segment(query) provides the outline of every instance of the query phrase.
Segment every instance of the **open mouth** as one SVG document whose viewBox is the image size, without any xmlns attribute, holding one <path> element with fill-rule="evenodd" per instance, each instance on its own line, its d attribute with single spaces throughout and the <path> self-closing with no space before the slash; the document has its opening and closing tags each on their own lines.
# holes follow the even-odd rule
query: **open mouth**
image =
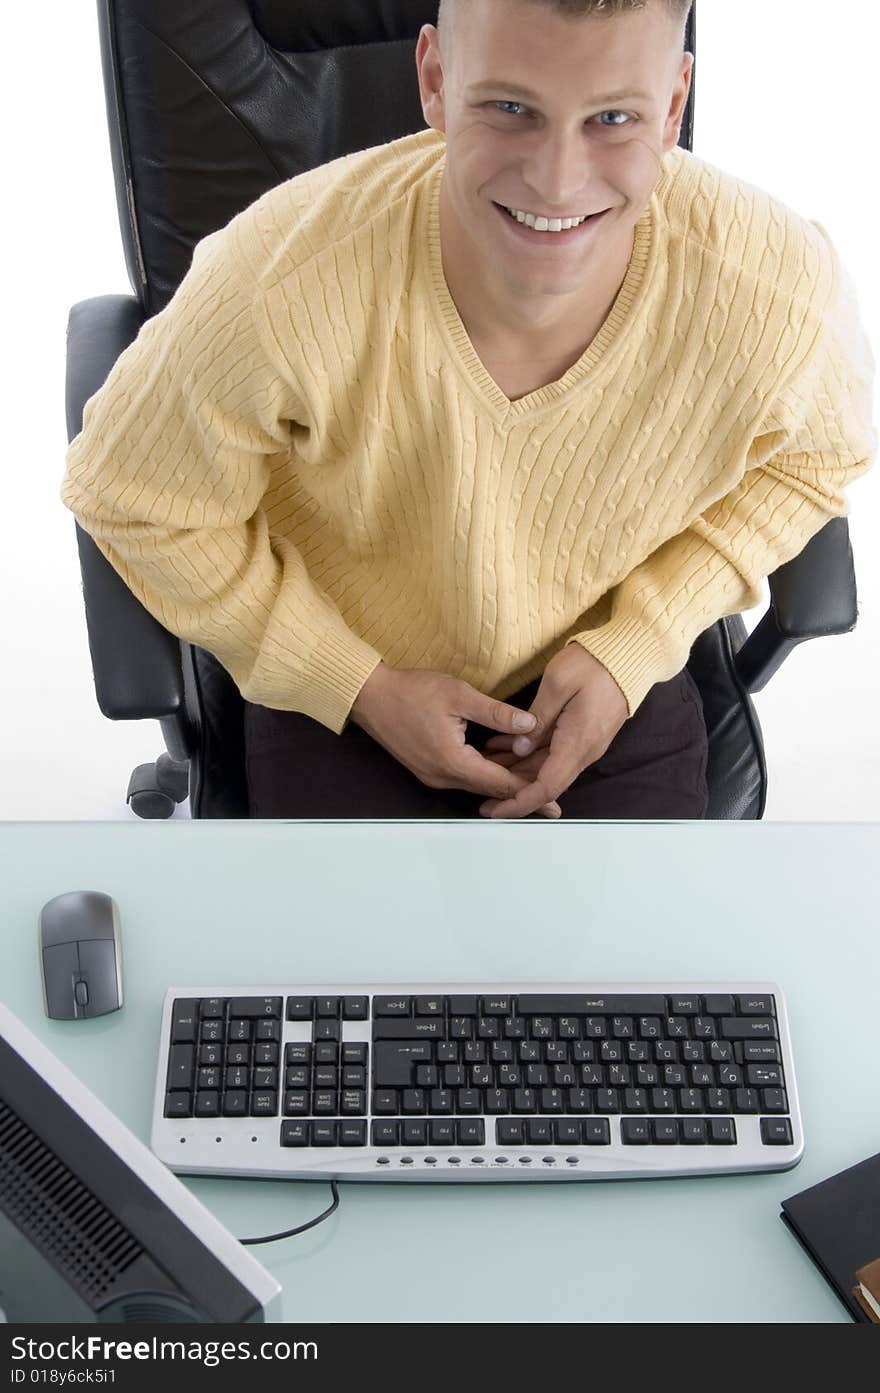
<svg viewBox="0 0 880 1393">
<path fill-rule="evenodd" d="M 588 217 L 578 225 L 557 231 L 539 231 L 516 219 L 504 205 L 493 203 L 500 216 L 509 224 L 513 232 L 525 240 L 541 245 L 548 245 L 558 243 L 565 245 L 579 239 L 602 220 L 609 210 L 607 209 Z"/>
</svg>

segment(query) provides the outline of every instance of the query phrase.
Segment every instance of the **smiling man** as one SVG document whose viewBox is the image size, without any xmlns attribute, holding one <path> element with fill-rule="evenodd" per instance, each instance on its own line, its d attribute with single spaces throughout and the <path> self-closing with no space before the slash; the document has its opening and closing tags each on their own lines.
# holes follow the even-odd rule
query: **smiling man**
<svg viewBox="0 0 880 1393">
<path fill-rule="evenodd" d="M 766 193 L 678 147 L 694 59 L 682 50 L 689 0 L 443 0 L 437 25 L 421 29 L 415 61 L 427 130 L 341 158 L 280 184 L 200 244 L 173 301 L 144 327 L 84 412 L 83 431 L 71 445 L 62 497 L 145 606 L 170 630 L 216 654 L 243 692 L 251 815 L 266 817 L 704 817 L 706 736 L 698 693 L 685 667 L 692 642 L 717 619 L 758 603 L 760 582 L 846 507 L 842 490 L 867 468 L 876 451 L 870 391 L 874 367 L 849 280 L 826 233 Z"/>
</svg>

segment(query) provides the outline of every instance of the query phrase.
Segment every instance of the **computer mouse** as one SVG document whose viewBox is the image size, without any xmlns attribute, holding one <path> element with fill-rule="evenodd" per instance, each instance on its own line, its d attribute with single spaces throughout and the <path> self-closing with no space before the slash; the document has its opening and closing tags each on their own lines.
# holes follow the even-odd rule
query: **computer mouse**
<svg viewBox="0 0 880 1393">
<path fill-rule="evenodd" d="M 62 893 L 43 905 L 39 919 L 40 966 L 45 1012 L 52 1019 L 87 1019 L 118 1010 L 123 1003 L 119 909 L 110 896 L 97 890 Z"/>
</svg>

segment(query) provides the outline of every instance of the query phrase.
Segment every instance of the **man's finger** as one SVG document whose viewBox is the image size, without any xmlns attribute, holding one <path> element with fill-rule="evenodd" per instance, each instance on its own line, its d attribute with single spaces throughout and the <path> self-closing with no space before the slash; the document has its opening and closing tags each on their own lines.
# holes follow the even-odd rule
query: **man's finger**
<svg viewBox="0 0 880 1393">
<path fill-rule="evenodd" d="M 558 750 L 551 747 L 551 752 L 544 763 L 537 777 L 530 783 L 522 787 L 510 798 L 503 800 L 491 799 L 480 806 L 481 815 L 499 818 L 516 818 L 528 816 L 546 804 L 558 800 L 559 796 L 568 789 L 586 765 L 574 747 L 563 745 Z"/>
<path fill-rule="evenodd" d="M 489 697 L 462 681 L 460 695 L 456 714 L 470 721 L 474 721 L 490 729 L 514 735 L 530 731 L 536 726 L 536 719 L 533 715 L 505 702 Z"/>
<path fill-rule="evenodd" d="M 472 746 L 465 745 L 460 752 L 456 762 L 457 767 L 450 773 L 457 781 L 455 786 L 500 801 L 509 800 L 529 784 L 529 780 L 485 758 Z M 541 803 L 552 801 L 544 798 Z"/>
</svg>

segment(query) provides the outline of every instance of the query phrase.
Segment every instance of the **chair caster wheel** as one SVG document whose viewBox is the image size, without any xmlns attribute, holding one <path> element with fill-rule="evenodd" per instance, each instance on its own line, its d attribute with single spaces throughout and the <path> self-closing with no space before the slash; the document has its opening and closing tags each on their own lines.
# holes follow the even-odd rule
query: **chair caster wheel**
<svg viewBox="0 0 880 1393">
<path fill-rule="evenodd" d="M 176 805 L 184 801 L 188 794 L 188 763 L 175 761 L 166 753 L 159 757 L 155 763 L 139 765 L 133 772 L 128 788 L 126 801 L 138 817 L 151 820 L 166 819 L 172 816 Z"/>
</svg>

